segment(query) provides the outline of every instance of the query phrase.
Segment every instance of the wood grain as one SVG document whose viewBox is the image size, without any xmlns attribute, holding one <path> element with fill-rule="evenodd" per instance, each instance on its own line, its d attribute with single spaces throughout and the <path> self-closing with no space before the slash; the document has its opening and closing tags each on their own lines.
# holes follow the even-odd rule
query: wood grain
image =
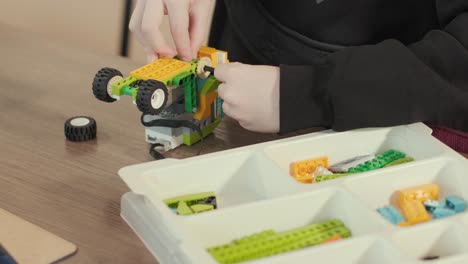
<svg viewBox="0 0 468 264">
<path fill-rule="evenodd" d="M 153 160 L 148 154 L 148 146 L 144 140 L 144 130 L 139 122 L 140 113 L 127 97 L 110 105 L 95 99 L 91 91 L 91 83 L 96 71 L 105 66 L 115 67 L 126 73 L 138 66 L 126 59 L 87 52 L 69 47 L 61 43 L 57 43 L 35 34 L 25 32 L 0 24 L 0 33 L 2 37 L 0 44 L 0 80 L 2 88 L 0 99 L 0 181 L 0 207 L 5 209 L 77 245 L 78 253 L 63 263 L 157 263 L 140 241 L 120 217 L 120 197 L 128 190 L 116 173 L 121 167 Z M 245 131 L 230 119 L 226 119 L 204 145 L 204 153 L 263 142 L 281 138 L 275 135 L 265 135 Z M 98 128 L 98 139 L 84 143 L 73 143 L 65 140 L 63 130 L 65 120 L 76 115 L 87 115 L 96 119 Z M 184 158 L 197 154 L 198 147 L 182 147 L 168 153 L 169 157 Z M 308 129 L 288 136 L 310 132 L 318 129 Z"/>
<path fill-rule="evenodd" d="M 96 71 L 105 66 L 111 66 L 126 73 L 138 66 L 127 59 L 92 53 L 69 47 L 61 43 L 54 42 L 33 33 L 25 32 L 0 24 L 2 39 L 0 43 L 0 80 L 2 88 L 0 99 L 0 187 L 0 207 L 5 209 L 77 245 L 78 253 L 64 263 L 157 263 L 136 236 L 120 217 L 120 197 L 128 190 L 117 174 L 121 167 L 152 160 L 144 139 L 144 130 L 140 123 L 140 113 L 127 97 L 110 105 L 94 99 L 91 89 L 92 79 Z M 263 135 L 247 132 L 228 119 L 206 141 L 203 153 L 276 139 L 276 135 Z M 98 138 L 92 142 L 78 143 L 68 142 L 63 135 L 64 121 L 75 115 L 86 115 L 96 119 L 98 130 Z M 182 147 L 166 154 L 170 157 L 183 158 L 196 154 L 198 147 Z"/>
</svg>

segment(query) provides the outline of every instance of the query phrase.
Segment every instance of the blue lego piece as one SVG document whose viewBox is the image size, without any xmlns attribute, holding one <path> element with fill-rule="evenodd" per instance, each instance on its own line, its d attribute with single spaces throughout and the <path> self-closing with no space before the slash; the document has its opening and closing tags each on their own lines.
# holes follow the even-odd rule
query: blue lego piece
<svg viewBox="0 0 468 264">
<path fill-rule="evenodd" d="M 424 200 L 424 205 L 427 212 L 432 213 L 435 209 L 440 208 L 444 208 L 445 206 L 444 204 L 438 201 L 434 200 L 426 200 L 425 202 Z"/>
<path fill-rule="evenodd" d="M 437 208 L 432 212 L 432 217 L 435 219 L 437 219 L 451 216 L 456 214 L 456 212 L 455 211 L 448 208 L 439 208 L 441 207 Z"/>
<path fill-rule="evenodd" d="M 376 211 L 390 222 L 395 225 L 400 222 L 404 222 L 404 220 L 402 216 L 400 214 L 393 206 L 389 205 L 381 208 L 376 209 L 378 210 Z"/>
<path fill-rule="evenodd" d="M 457 213 L 463 212 L 466 208 L 466 203 L 461 197 L 453 195 L 449 196 L 448 196 L 445 198 L 446 206 Z"/>
<path fill-rule="evenodd" d="M 218 96 L 216 99 L 216 116 L 214 117 L 218 118 L 222 118 L 224 117 L 224 113 L 223 110 L 222 105 L 224 101 L 221 97 Z"/>
</svg>

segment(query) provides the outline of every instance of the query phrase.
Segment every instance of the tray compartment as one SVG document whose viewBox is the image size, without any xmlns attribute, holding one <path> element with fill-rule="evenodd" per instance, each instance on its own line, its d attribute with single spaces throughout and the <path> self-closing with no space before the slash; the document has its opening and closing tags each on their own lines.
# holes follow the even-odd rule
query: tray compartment
<svg viewBox="0 0 468 264">
<path fill-rule="evenodd" d="M 289 166 L 291 162 L 316 158 L 324 156 L 328 157 L 328 164 L 332 165 L 345 160 L 359 156 L 368 155 L 376 155 L 391 149 L 401 151 L 408 157 L 412 157 L 416 161 L 424 160 L 436 157 L 444 151 L 438 144 L 434 144 L 435 139 L 428 135 L 422 135 L 407 127 L 396 127 L 385 129 L 365 129 L 339 133 L 333 133 L 329 134 L 325 133 L 307 137 L 300 137 L 293 139 L 283 141 L 265 148 L 266 155 L 278 165 L 280 169 L 289 175 Z M 398 165 L 398 167 L 405 166 L 410 163 Z M 390 168 L 382 168 L 381 170 L 387 170 Z M 291 176 L 290 179 L 296 182 Z M 359 174 L 354 174 L 353 177 Z"/>
<path fill-rule="evenodd" d="M 213 156 L 203 159 L 190 159 L 174 162 L 167 166 L 147 170 L 142 173 L 142 177 L 145 181 L 141 183 L 146 185 L 146 196 L 156 195 L 161 200 L 178 196 L 202 192 L 215 192 L 217 203 L 219 209 L 281 196 L 297 192 L 297 187 L 292 183 L 288 181 L 287 177 L 268 159 L 260 153 L 250 150 L 237 153 L 230 153 L 225 155 Z"/>
<path fill-rule="evenodd" d="M 219 211 L 213 211 L 208 214 L 200 214 L 181 219 L 183 223 L 183 228 L 203 250 L 212 247 L 228 243 L 243 237 L 271 229 L 277 232 L 282 232 L 331 219 L 340 219 L 347 228 L 351 230 L 352 237 L 329 244 L 340 243 L 352 239 L 361 237 L 381 231 L 384 225 L 384 221 L 370 211 L 353 196 L 340 188 L 330 188 L 307 193 L 302 193 L 291 196 L 278 198 L 253 204 L 248 204 Z M 302 250 L 314 249 L 315 245 Z"/>
<path fill-rule="evenodd" d="M 465 257 L 468 252 L 468 231 L 465 226 L 461 225 L 460 223 L 449 221 L 438 221 L 426 225 L 422 225 L 408 229 L 403 229 L 393 235 L 393 239 L 397 247 L 407 255 L 410 256 L 416 260 L 422 260 L 423 257 L 434 256 L 438 256 L 440 261 L 450 258 L 459 257 Z M 428 263 L 432 261 L 424 261 Z"/>
<path fill-rule="evenodd" d="M 449 195 L 456 195 L 468 202 L 468 178 L 466 174 L 468 162 L 457 159 L 440 158 L 431 161 L 419 162 L 403 167 L 395 168 L 380 172 L 376 171 L 366 175 L 346 179 L 344 183 L 347 188 L 358 196 L 373 210 L 391 204 L 396 206 L 395 192 L 401 189 L 407 188 L 430 183 L 438 184 L 439 190 L 439 201 L 444 203 L 444 198 Z M 457 214 L 466 214 L 467 211 Z M 433 222 L 439 220 L 429 220 Z"/>
</svg>

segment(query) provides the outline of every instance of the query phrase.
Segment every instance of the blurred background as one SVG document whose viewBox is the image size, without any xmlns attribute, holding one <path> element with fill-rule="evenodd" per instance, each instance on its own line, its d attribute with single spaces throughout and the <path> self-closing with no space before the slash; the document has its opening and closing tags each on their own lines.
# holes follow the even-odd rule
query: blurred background
<svg viewBox="0 0 468 264">
<path fill-rule="evenodd" d="M 44 35 L 49 38 L 64 42 L 71 45 L 101 53 L 127 57 L 137 63 L 142 64 L 146 63 L 146 56 L 142 47 L 135 38 L 128 30 L 128 22 L 137 0 L 1 0 L 0 23 L 8 24 L 25 30 Z M 173 44 L 168 20 L 165 16 L 161 29 L 168 41 Z M 212 15 L 215 1 L 213 1 L 213 5 L 208 11 Z"/>
</svg>

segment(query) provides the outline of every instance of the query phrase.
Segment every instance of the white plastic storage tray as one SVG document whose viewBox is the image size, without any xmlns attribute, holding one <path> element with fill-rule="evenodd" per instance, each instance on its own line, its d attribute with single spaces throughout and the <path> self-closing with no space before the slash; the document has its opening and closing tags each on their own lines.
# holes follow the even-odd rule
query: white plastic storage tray
<svg viewBox="0 0 468 264">
<path fill-rule="evenodd" d="M 445 195 L 458 195 L 468 201 L 468 161 L 463 157 L 431 136 L 431 129 L 420 123 L 388 128 L 365 129 L 343 132 L 324 131 L 180 160 L 169 159 L 145 163 L 122 168 L 119 173 L 131 190 L 122 197 L 122 216 L 161 264 L 170 263 L 217 263 L 205 249 L 227 243 L 244 236 L 270 229 L 280 232 L 331 218 L 338 218 L 352 231 L 352 237 L 338 241 L 259 259 L 244 263 L 359 263 L 363 264 L 384 263 L 468 263 L 468 213 L 462 213 L 449 217 L 407 227 L 400 227 L 393 225 L 377 213 L 375 209 L 389 204 L 389 197 L 396 190 L 421 184 L 436 183 L 440 187 L 442 200 Z M 299 183 L 289 175 L 289 162 L 327 155 L 331 164 L 356 156 L 383 152 L 389 149 L 399 150 L 414 158 L 413 162 L 348 176 L 333 180 L 310 184 Z M 210 191 L 216 192 L 218 209 L 188 216 L 176 215 L 163 203 L 164 199 L 180 195 Z M 429 255 L 440 256 L 439 260 L 421 261 L 420 258 Z"/>
</svg>

